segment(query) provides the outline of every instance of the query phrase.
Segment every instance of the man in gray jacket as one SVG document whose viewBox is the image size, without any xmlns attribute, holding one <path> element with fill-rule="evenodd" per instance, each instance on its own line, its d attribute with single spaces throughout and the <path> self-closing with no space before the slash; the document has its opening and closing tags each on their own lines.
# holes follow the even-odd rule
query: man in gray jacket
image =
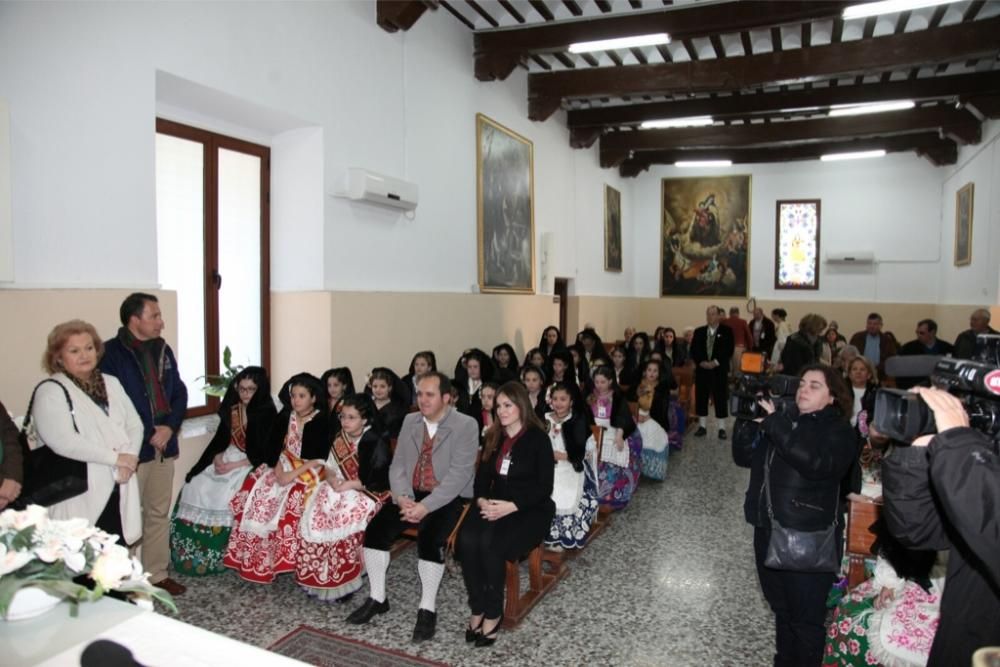
<svg viewBox="0 0 1000 667">
<path fill-rule="evenodd" d="M 386 504 L 370 523 L 366 531 L 363 554 L 370 585 L 369 599 L 346 619 L 350 623 L 360 625 L 389 610 L 385 583 L 392 545 L 408 526 L 418 526 L 418 568 L 422 593 L 412 640 L 416 642 L 433 638 L 436 625 L 436 595 L 444 570 L 444 553 L 447 540 L 461 515 L 464 502 L 472 498 L 476 458 L 479 444 L 477 422 L 450 407 L 451 383 L 442 373 L 430 372 L 421 377 L 418 384 L 417 402 L 420 412 L 408 414 L 403 423 L 389 474 L 394 504 Z"/>
</svg>

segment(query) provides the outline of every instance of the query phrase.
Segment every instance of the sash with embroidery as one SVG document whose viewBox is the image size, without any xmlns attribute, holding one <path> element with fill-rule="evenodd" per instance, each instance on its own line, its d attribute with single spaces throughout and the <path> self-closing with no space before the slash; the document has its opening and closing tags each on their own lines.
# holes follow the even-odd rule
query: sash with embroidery
<svg viewBox="0 0 1000 667">
<path fill-rule="evenodd" d="M 360 476 L 360 464 L 358 460 L 358 453 L 356 445 L 351 442 L 343 431 L 335 440 L 331 448 L 331 453 L 345 481 L 358 480 Z M 390 491 L 376 492 L 363 488 L 359 491 L 377 502 L 384 503 L 391 495 Z"/>
<path fill-rule="evenodd" d="M 247 421 L 246 410 L 241 402 L 233 406 L 231 410 L 231 434 L 230 443 L 234 445 L 242 452 L 246 453 Z"/>
<path fill-rule="evenodd" d="M 292 470 L 304 465 L 305 460 L 300 457 L 302 445 L 302 435 L 299 431 L 299 426 L 294 416 L 290 420 L 288 433 L 285 438 L 285 445 L 283 453 L 289 462 Z M 306 485 L 309 493 L 320 482 L 325 479 L 325 466 L 316 471 L 309 469 L 305 470 L 297 476 Z M 306 419 L 306 423 L 315 416 L 316 410 Z M 298 454 L 291 448 L 294 444 Z M 305 424 L 300 427 L 304 430 Z"/>
</svg>

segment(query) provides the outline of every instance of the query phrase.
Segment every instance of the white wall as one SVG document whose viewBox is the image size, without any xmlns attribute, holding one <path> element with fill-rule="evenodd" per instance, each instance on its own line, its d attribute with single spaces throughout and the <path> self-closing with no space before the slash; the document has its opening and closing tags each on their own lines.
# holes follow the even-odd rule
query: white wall
<svg viewBox="0 0 1000 667">
<path fill-rule="evenodd" d="M 335 290 L 467 292 L 476 281 L 475 113 L 482 112 L 535 142 L 536 233 L 550 231 L 557 235 L 549 280 L 539 291 L 551 291 L 551 275 L 577 278 L 577 287 L 598 294 L 631 294 L 634 273 L 603 273 L 602 188 L 605 180 L 623 191 L 625 258 L 630 258 L 629 189 L 614 172 L 599 170 L 594 151 L 570 150 L 564 120 L 535 124 L 526 119 L 526 72 L 518 70 L 507 82 L 483 84 L 473 78 L 472 34 L 445 11 L 428 12 L 409 33 L 387 34 L 375 25 L 374 2 L 282 3 L 3 3 L 0 7 L 0 88 L 11 105 L 15 286 L 156 284 L 153 135 L 156 112 L 175 118 L 269 143 L 273 147 L 272 282 L 276 290 Z M 360 166 L 418 182 L 422 199 L 415 218 L 327 197 L 346 166 Z M 87 257 L 87 262 L 50 262 L 53 255 Z"/>
<path fill-rule="evenodd" d="M 942 268 L 941 297 L 943 302 L 965 302 L 985 305 L 998 303 L 1000 256 L 1000 121 L 990 121 L 983 126 L 984 141 L 980 145 L 965 147 L 960 151 L 958 164 L 945 171 L 942 198 L 942 222 L 940 230 L 940 240 L 943 256 Z M 968 266 L 956 267 L 953 263 L 954 254 L 956 191 L 970 182 L 974 182 L 972 261 Z"/>
<path fill-rule="evenodd" d="M 751 174 L 750 296 L 787 301 L 851 301 L 936 302 L 939 288 L 925 277 L 940 275 L 941 170 L 909 153 L 877 159 L 830 163 L 811 161 L 778 164 L 740 165 L 715 171 L 658 167 L 639 177 L 634 192 L 637 210 L 636 233 L 647 239 L 656 239 L 660 223 L 660 178 L 719 174 Z M 874 266 L 845 268 L 821 263 L 819 291 L 778 291 L 774 290 L 775 221 L 777 199 L 821 199 L 821 253 L 866 250 L 874 252 L 878 262 Z M 660 276 L 660 247 L 652 242 L 641 246 L 642 257 L 637 292 L 644 296 L 657 296 Z"/>
</svg>

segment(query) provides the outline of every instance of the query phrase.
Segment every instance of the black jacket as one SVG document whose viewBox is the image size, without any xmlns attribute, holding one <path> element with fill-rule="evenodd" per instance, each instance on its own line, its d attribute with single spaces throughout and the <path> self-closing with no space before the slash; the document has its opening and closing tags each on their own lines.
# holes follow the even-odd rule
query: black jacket
<svg viewBox="0 0 1000 667">
<path fill-rule="evenodd" d="M 666 377 L 659 383 L 655 389 L 649 413 L 650 417 L 655 421 L 666 431 L 670 432 L 670 425 L 669 421 L 671 392 L 677 389 L 677 384 L 670 369 L 665 368 Z M 639 383 L 629 388 L 628 401 L 638 402 Z"/>
<path fill-rule="evenodd" d="M 575 406 L 569 420 L 562 424 L 562 436 L 568 459 L 576 472 L 582 472 L 586 449 L 586 443 L 591 434 L 591 427 L 593 423 L 592 413 L 588 410 L 577 410 Z M 551 425 L 546 419 L 546 425 Z"/>
<path fill-rule="evenodd" d="M 390 490 L 389 481 L 389 468 L 391 461 L 391 453 L 388 439 L 379 434 L 377 430 L 373 428 L 364 433 L 358 443 L 359 480 L 363 485 L 366 491 L 373 493 L 385 492 Z"/>
<path fill-rule="evenodd" d="M 800 332 L 796 332 L 787 337 L 780 359 L 782 366 L 782 374 L 797 376 L 802 368 L 819 360 L 819 341 L 811 342 L 806 335 Z"/>
<path fill-rule="evenodd" d="M 897 446 L 883 461 L 883 486 L 885 518 L 892 534 L 907 547 L 950 551 L 945 586 L 940 609 L 940 621 L 928 660 L 928 666 L 970 664 L 972 653 L 979 647 L 1000 645 L 1000 473 L 1000 457 L 997 444 L 970 428 L 954 428 L 936 436 L 927 448 Z"/>
<path fill-rule="evenodd" d="M 302 446 L 300 458 L 305 461 L 317 459 L 326 461 L 331 445 L 331 439 L 329 433 L 329 414 L 324 410 L 321 410 L 306 424 L 302 434 Z M 284 447 L 284 442 L 292 415 L 291 407 L 286 407 L 277 416 L 271 429 L 263 456 L 263 463 L 272 466 L 276 465 Z"/>
<path fill-rule="evenodd" d="M 385 439 L 397 438 L 400 432 L 404 418 L 409 413 L 404 400 L 397 400 L 394 394 L 393 399 L 381 408 L 377 408 L 373 428 L 379 432 Z M 339 434 L 339 425 L 336 430 Z"/>
<path fill-rule="evenodd" d="M 610 418 L 611 426 L 622 429 L 623 433 L 623 438 L 627 440 L 637 428 L 637 426 L 632 416 L 629 408 L 627 399 L 621 391 L 615 391 L 613 395 L 612 404 L 612 412 Z M 587 410 L 593 415 L 592 407 L 590 401 L 588 397 Z"/>
<path fill-rule="evenodd" d="M 714 371 L 728 376 L 731 361 L 734 350 L 734 340 L 732 330 L 727 326 L 720 322 L 717 326 L 715 333 L 715 338 L 711 357 L 707 351 L 707 339 L 708 329 L 707 325 L 695 329 L 690 349 L 690 356 L 696 364 L 706 361 L 718 361 L 720 365 Z"/>
<path fill-rule="evenodd" d="M 551 497 L 553 489 L 555 463 L 550 439 L 546 433 L 536 427 L 528 427 L 523 435 L 514 444 L 510 452 L 511 462 L 505 478 L 498 473 L 496 467 L 501 448 L 497 448 L 489 459 L 481 462 L 477 472 L 474 487 L 474 497 L 512 501 L 518 508 L 518 512 L 537 510 L 549 515 L 549 522 L 556 509 Z"/>
<path fill-rule="evenodd" d="M 822 410 L 804 415 L 775 413 L 760 423 L 737 419 L 732 446 L 734 462 L 741 467 L 750 467 L 751 475 L 744 506 L 746 521 L 756 527 L 769 526 L 764 485 L 764 468 L 767 458 L 774 453 L 770 471 L 772 504 L 775 519 L 785 527 L 808 531 L 822 530 L 840 516 L 841 485 L 859 454 L 858 442 L 849 423 L 836 408 L 829 406 Z"/>
</svg>

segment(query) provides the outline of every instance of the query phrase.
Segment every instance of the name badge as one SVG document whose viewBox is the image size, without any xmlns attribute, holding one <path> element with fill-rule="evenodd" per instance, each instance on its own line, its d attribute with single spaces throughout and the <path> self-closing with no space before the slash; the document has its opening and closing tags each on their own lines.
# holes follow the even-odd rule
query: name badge
<svg viewBox="0 0 1000 667">
<path fill-rule="evenodd" d="M 606 406 L 600 405 L 598 408 L 598 412 L 597 417 L 601 419 L 608 419 L 608 411 Z"/>
<path fill-rule="evenodd" d="M 500 470 L 499 474 L 503 476 L 507 476 L 508 474 L 511 463 L 511 457 L 505 457 L 502 461 Z"/>
</svg>

